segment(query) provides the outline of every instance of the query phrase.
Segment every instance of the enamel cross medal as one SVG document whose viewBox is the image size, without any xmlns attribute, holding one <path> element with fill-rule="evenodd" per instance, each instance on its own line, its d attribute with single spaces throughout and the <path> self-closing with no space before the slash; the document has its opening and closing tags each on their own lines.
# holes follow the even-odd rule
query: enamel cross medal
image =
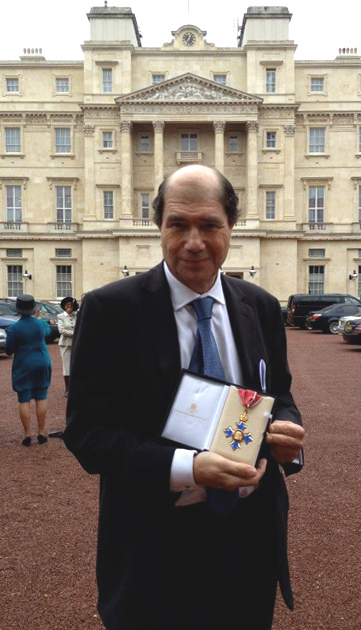
<svg viewBox="0 0 361 630">
<path fill-rule="evenodd" d="M 235 423 L 235 427 L 230 426 L 223 431 L 226 438 L 230 438 L 229 444 L 233 451 L 237 450 L 244 443 L 246 445 L 254 441 L 252 435 L 248 431 L 247 423 L 249 419 L 248 413 L 250 408 L 254 406 L 262 399 L 262 395 L 251 390 L 237 389 L 244 408 L 243 412 L 239 415 L 239 421 Z"/>
</svg>

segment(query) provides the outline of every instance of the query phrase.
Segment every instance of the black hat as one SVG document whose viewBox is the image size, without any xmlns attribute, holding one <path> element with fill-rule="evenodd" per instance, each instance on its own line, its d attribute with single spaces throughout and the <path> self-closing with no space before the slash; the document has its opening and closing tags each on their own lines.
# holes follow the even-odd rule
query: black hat
<svg viewBox="0 0 361 630">
<path fill-rule="evenodd" d="M 73 297 L 67 296 L 62 299 L 60 305 L 63 310 L 65 310 L 65 305 L 68 303 L 72 303 L 74 312 L 78 310 L 79 307 L 77 301 Z"/>
<path fill-rule="evenodd" d="M 36 307 L 34 297 L 31 295 L 24 294 L 16 299 L 16 305 L 15 305 L 17 313 L 26 315 L 30 315 L 34 313 Z"/>
</svg>

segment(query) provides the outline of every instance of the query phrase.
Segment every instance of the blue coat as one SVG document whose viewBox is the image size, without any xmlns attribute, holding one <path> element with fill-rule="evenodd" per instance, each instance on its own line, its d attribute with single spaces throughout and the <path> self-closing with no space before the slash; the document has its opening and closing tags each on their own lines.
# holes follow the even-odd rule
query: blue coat
<svg viewBox="0 0 361 630">
<path fill-rule="evenodd" d="M 31 316 L 22 316 L 21 319 L 10 326 L 7 331 L 6 352 L 9 355 L 15 354 L 12 367 L 12 386 L 15 391 L 18 392 L 34 388 L 45 388 L 49 387 L 51 379 L 51 359 L 45 341 L 45 337 L 52 331 L 46 321 L 35 318 Z"/>
</svg>

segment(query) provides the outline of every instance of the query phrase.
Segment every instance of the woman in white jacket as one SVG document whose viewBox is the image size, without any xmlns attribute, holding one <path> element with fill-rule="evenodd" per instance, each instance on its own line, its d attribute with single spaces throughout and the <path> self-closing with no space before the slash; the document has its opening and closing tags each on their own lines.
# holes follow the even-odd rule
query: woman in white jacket
<svg viewBox="0 0 361 630">
<path fill-rule="evenodd" d="M 65 396 L 68 396 L 68 386 L 70 370 L 70 363 L 72 343 L 78 307 L 77 301 L 71 297 L 65 297 L 61 302 L 61 308 L 65 311 L 58 316 L 58 328 L 60 335 L 58 344 L 60 349 L 63 366 L 63 373 L 65 385 Z"/>
</svg>

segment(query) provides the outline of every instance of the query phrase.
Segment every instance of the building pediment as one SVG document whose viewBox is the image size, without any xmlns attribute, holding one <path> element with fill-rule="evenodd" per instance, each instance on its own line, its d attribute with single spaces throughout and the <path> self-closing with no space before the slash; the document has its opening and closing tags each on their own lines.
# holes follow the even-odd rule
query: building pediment
<svg viewBox="0 0 361 630">
<path fill-rule="evenodd" d="M 191 73 L 186 73 L 179 76 L 123 96 L 118 97 L 114 100 L 120 105 L 140 103 L 150 103 L 155 102 L 160 103 L 235 103 L 244 105 L 259 106 L 264 100 L 257 96 L 243 92 L 239 90 L 225 86 L 219 84 Z"/>
</svg>

